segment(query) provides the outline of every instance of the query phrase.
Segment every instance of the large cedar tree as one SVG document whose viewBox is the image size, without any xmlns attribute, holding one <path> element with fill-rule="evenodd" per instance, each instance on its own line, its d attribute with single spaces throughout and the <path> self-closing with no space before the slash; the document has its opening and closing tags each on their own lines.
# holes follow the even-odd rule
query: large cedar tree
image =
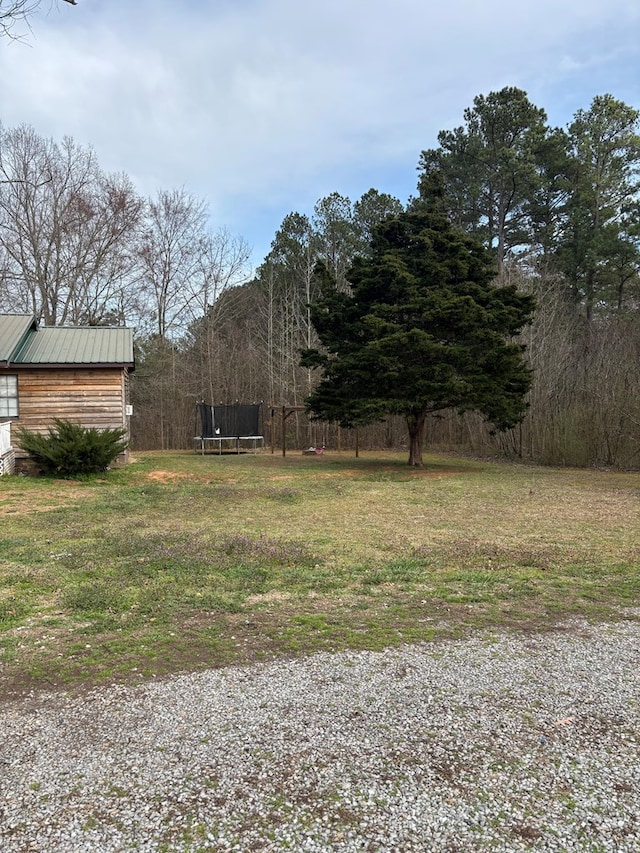
<svg viewBox="0 0 640 853">
<path fill-rule="evenodd" d="M 405 417 L 410 437 L 409 465 L 421 466 L 426 417 L 445 410 L 480 411 L 498 431 L 511 428 L 523 419 L 532 375 L 523 360 L 523 346 L 514 339 L 533 314 L 533 299 L 510 286 L 495 285 L 495 264 L 489 251 L 453 225 L 441 211 L 436 193 L 430 203 L 418 202 L 397 217 L 383 221 L 374 235 L 369 256 L 356 259 L 348 274 L 350 292 L 339 291 L 323 268 L 317 272 L 323 277 L 321 299 L 312 306 L 312 320 L 323 348 L 304 351 L 302 365 L 323 368 L 323 377 L 306 402 L 311 415 L 349 427 L 371 423 L 393 413 Z"/>
</svg>

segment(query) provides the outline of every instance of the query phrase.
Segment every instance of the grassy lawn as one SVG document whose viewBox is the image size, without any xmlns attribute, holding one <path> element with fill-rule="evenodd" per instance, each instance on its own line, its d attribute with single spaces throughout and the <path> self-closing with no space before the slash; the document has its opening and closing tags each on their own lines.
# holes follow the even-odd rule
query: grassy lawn
<svg viewBox="0 0 640 853">
<path fill-rule="evenodd" d="M 28 689 L 151 677 L 174 671 L 322 650 L 367 648 L 460 635 L 477 627 L 545 629 L 576 613 L 588 619 L 635 618 L 640 590 L 640 474 L 539 468 L 427 456 L 425 470 L 410 470 L 402 453 L 278 457 L 267 453 L 200 457 L 192 453 L 142 453 L 127 468 L 82 481 L 0 477 L 0 695 L 9 696 Z"/>
</svg>

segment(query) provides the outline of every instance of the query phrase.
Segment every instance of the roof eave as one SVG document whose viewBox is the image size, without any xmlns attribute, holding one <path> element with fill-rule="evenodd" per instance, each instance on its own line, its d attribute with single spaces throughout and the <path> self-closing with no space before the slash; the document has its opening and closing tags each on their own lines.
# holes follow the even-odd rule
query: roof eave
<svg viewBox="0 0 640 853">
<path fill-rule="evenodd" d="M 11 369 L 75 369 L 79 368 L 94 369 L 122 369 L 126 368 L 133 372 L 135 371 L 135 363 L 131 362 L 106 363 L 72 362 L 53 363 L 47 362 L 9 362 L 6 366 Z"/>
</svg>

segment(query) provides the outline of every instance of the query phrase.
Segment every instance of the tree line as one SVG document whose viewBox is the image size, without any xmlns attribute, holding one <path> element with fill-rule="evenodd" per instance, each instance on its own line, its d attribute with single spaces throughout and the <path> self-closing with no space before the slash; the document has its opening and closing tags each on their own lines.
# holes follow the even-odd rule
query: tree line
<svg viewBox="0 0 640 853">
<path fill-rule="evenodd" d="M 38 135 L 32 127 L 20 126 L 12 129 L 0 127 L 0 309 L 31 312 L 46 325 L 134 325 L 142 336 L 177 337 L 216 299 L 221 289 L 246 279 L 250 249 L 242 239 L 231 236 L 225 229 L 210 230 L 205 203 L 183 190 L 160 190 L 154 198 L 143 199 L 125 174 L 106 174 L 100 167 L 94 152 L 65 137 L 60 144 Z"/>
<path fill-rule="evenodd" d="M 549 126 L 545 111 L 531 103 L 524 91 L 511 87 L 474 98 L 459 127 L 439 132 L 436 146 L 419 154 L 416 195 L 407 204 L 373 188 L 354 202 L 337 192 L 319 200 L 311 213 L 290 212 L 276 230 L 269 253 L 249 280 L 247 244 L 224 229 L 210 230 L 205 203 L 182 190 L 160 191 L 154 199 L 141 199 L 126 175 L 103 174 L 92 151 L 66 139 L 60 144 L 40 138 L 31 127 L 0 130 L 0 309 L 32 311 L 46 323 L 124 323 L 137 327 L 137 369 L 132 382 L 134 442 L 140 447 L 186 447 L 195 432 L 195 402 L 265 401 L 266 406 L 302 405 L 319 383 L 318 371 L 301 363 L 300 352 L 319 346 L 311 311 L 321 297 L 320 261 L 340 292 L 351 293 L 350 271 L 356 258 L 368 259 L 377 227 L 421 200 L 437 198 L 438 210 L 457 228 L 482 243 L 496 262 L 495 287 L 510 285 L 535 298 L 535 319 L 518 334 L 533 374 L 526 418 L 521 425 L 494 436 L 479 414 L 444 411 L 427 423 L 427 441 L 441 448 L 505 453 L 552 464 L 637 466 L 640 459 L 640 144 L 638 111 L 608 95 L 596 96 L 588 109 L 580 109 L 565 129 Z M 299 414 L 289 420 L 290 441 L 347 445 L 357 438 L 332 423 L 313 424 Z M 393 447 L 404 440 L 404 428 L 391 416 L 359 432 L 360 444 Z"/>
</svg>

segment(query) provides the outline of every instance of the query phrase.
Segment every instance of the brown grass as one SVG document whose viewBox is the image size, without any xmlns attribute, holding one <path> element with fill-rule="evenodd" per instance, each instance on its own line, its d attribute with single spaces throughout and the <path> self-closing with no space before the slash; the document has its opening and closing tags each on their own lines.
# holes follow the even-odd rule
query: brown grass
<svg viewBox="0 0 640 853">
<path fill-rule="evenodd" d="M 429 456 L 425 470 L 410 470 L 397 453 L 363 454 L 360 458 L 328 452 L 321 457 L 256 455 L 201 456 L 187 453 L 139 454 L 130 466 L 94 480 L 75 482 L 0 477 L 0 688 L 7 696 L 34 686 L 86 684 L 107 679 L 139 678 L 182 669 L 339 648 L 379 648 L 392 643 L 430 641 L 480 628 L 551 630 L 577 615 L 589 619 L 635 618 L 640 586 L 640 475 L 636 473 L 549 469 Z"/>
</svg>

